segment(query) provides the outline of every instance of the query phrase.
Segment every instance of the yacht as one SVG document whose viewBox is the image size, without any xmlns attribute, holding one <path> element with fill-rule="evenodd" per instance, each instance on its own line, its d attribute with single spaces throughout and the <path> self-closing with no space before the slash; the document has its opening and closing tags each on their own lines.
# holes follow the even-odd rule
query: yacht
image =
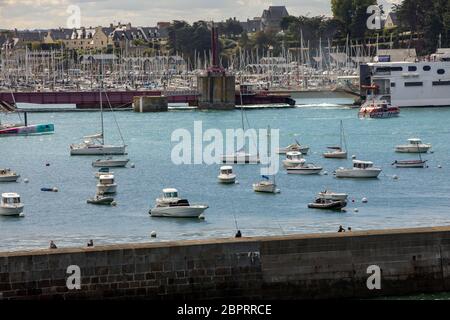
<svg viewBox="0 0 450 320">
<path fill-rule="evenodd" d="M 283 160 L 283 165 L 285 168 L 294 167 L 305 163 L 305 161 L 302 157 L 302 153 L 297 151 L 286 152 L 286 158 L 287 159 Z"/>
<path fill-rule="evenodd" d="M 220 173 L 218 177 L 219 181 L 220 182 L 226 184 L 234 184 L 236 179 L 236 174 L 233 173 L 233 169 L 232 166 L 223 166 L 221 167 L 220 168 Z"/>
<path fill-rule="evenodd" d="M 2 196 L 0 206 L 0 216 L 18 216 L 22 214 L 24 208 L 24 204 L 21 203 L 20 195 L 16 193 L 3 193 Z"/>
<path fill-rule="evenodd" d="M 432 148 L 432 144 L 426 144 L 422 143 L 422 140 L 417 138 L 410 138 L 412 139 L 408 139 L 409 144 L 403 145 L 399 145 L 395 147 L 395 151 L 401 153 L 426 153 Z"/>
<path fill-rule="evenodd" d="M 397 168 L 424 168 L 426 165 L 427 160 L 397 160 L 391 165 L 393 165 Z"/>
<path fill-rule="evenodd" d="M 374 98 L 374 99 L 364 102 L 359 111 L 358 116 L 361 118 L 386 118 L 397 117 L 400 113 L 400 109 L 391 105 L 385 100 L 379 100 Z"/>
<path fill-rule="evenodd" d="M 286 154 L 289 152 L 299 152 L 303 154 L 303 155 L 307 155 L 309 148 L 308 146 L 302 146 L 297 140 L 296 143 L 288 145 L 288 146 L 283 148 L 279 148 L 276 152 L 278 154 Z"/>
<path fill-rule="evenodd" d="M 370 63 L 360 66 L 360 79 L 366 79 L 365 85 L 373 84 L 377 87 L 376 91 L 377 99 L 385 100 L 391 104 L 401 108 L 404 107 L 429 107 L 450 106 L 450 55 L 447 49 L 438 49 L 436 53 L 431 55 L 428 60 L 418 61 L 391 61 L 391 56 L 387 55 L 378 57 L 378 62 Z"/>
<path fill-rule="evenodd" d="M 315 165 L 316 164 L 310 163 L 303 163 L 294 167 L 288 167 L 287 169 L 287 173 L 290 174 L 295 174 L 308 175 L 319 174 L 323 169 L 323 167 Z"/>
<path fill-rule="evenodd" d="M 207 205 L 191 205 L 187 199 L 183 199 L 179 197 L 177 189 L 171 188 L 163 189 L 163 193 L 161 197 L 156 199 L 156 204 L 154 208 L 150 209 L 149 214 L 153 217 L 164 217 L 187 218 L 199 218 L 200 216 L 208 207 Z"/>
<path fill-rule="evenodd" d="M 348 194 L 344 193 L 338 193 L 328 190 L 326 190 L 319 193 L 318 192 L 318 197 L 323 199 L 330 200 L 335 200 L 346 201 L 348 198 Z"/>
<path fill-rule="evenodd" d="M 70 154 L 73 155 L 124 155 L 126 152 L 126 145 L 108 145 L 104 144 L 103 134 L 94 134 L 96 135 L 86 136 L 85 135 L 83 143 L 70 145 Z"/>
<path fill-rule="evenodd" d="M 335 171 L 336 178 L 377 178 L 381 172 L 383 170 L 374 166 L 373 162 L 367 161 L 353 160 L 353 168 L 340 168 Z"/>
<path fill-rule="evenodd" d="M 108 194 L 112 194 L 116 193 L 117 189 L 117 185 L 114 180 L 114 175 L 109 174 L 111 175 L 102 175 L 99 177 L 99 181 L 96 187 L 97 187 L 97 194 L 100 195 Z"/>
<path fill-rule="evenodd" d="M 20 176 L 15 172 L 14 172 L 9 169 L 0 169 L 0 182 L 16 182 Z"/>
<path fill-rule="evenodd" d="M 279 189 L 277 189 L 277 184 L 276 186 L 275 179 L 272 182 L 269 177 L 265 176 L 263 176 L 263 180 L 260 181 L 252 185 L 253 189 L 255 192 L 268 193 L 279 193 Z"/>
<path fill-rule="evenodd" d="M 327 148 L 331 150 L 323 154 L 324 158 L 345 159 L 347 159 L 347 148 L 342 119 L 340 122 L 341 129 L 340 134 L 340 142 L 339 146 L 331 147 Z"/>
<path fill-rule="evenodd" d="M 95 167 L 125 167 L 129 161 L 129 159 L 118 159 L 108 158 L 106 159 L 98 159 L 92 162 L 92 166 Z"/>
</svg>

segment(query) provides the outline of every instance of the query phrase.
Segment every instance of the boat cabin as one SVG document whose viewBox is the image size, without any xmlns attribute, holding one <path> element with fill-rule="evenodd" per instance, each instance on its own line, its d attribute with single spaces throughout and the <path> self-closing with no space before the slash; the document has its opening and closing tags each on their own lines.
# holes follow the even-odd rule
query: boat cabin
<svg viewBox="0 0 450 320">
<path fill-rule="evenodd" d="M 373 167 L 373 162 L 367 161 L 354 160 L 353 163 L 353 168 L 360 169 L 366 169 L 372 167 Z"/>
<path fill-rule="evenodd" d="M 11 170 L 9 169 L 0 169 L 0 175 L 6 175 L 11 173 Z"/>
<path fill-rule="evenodd" d="M 171 188 L 165 188 L 167 189 L 163 189 L 163 198 L 167 199 L 174 198 L 178 198 L 178 193 L 177 189 Z"/>
<path fill-rule="evenodd" d="M 224 166 L 220 167 L 220 174 L 226 175 L 230 175 L 234 173 L 233 172 L 232 166 Z"/>
<path fill-rule="evenodd" d="M 302 153 L 300 152 L 295 151 L 293 152 L 289 152 L 286 154 L 286 158 L 289 160 L 301 160 L 302 158 Z"/>
<path fill-rule="evenodd" d="M 420 145 L 422 143 L 421 139 L 415 138 L 410 138 L 412 139 L 408 139 L 409 143 L 412 145 Z"/>
<path fill-rule="evenodd" d="M 98 172 L 101 173 L 109 173 L 110 172 L 109 168 L 105 167 L 101 167 L 103 168 L 100 168 Z"/>
<path fill-rule="evenodd" d="M 2 196 L 2 202 L 1 200 L 2 205 L 9 205 L 20 204 L 21 202 L 20 196 L 16 193 L 3 193 Z"/>
<path fill-rule="evenodd" d="M 101 175 L 99 178 L 99 180 L 100 184 L 104 184 L 105 185 L 110 184 L 114 184 L 114 176 L 112 175 Z"/>
</svg>

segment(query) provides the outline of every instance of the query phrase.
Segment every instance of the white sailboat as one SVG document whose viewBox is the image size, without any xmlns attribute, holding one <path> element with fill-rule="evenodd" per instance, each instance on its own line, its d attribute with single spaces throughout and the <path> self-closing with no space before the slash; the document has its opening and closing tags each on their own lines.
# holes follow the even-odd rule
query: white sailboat
<svg viewBox="0 0 450 320">
<path fill-rule="evenodd" d="M 275 175 L 276 174 L 272 175 L 273 179 L 272 181 L 268 176 L 262 175 L 263 180 L 253 184 L 253 189 L 255 192 L 270 193 L 279 193 L 280 191 L 277 187 L 275 179 Z M 268 130 L 267 149 L 268 157 L 270 157 L 270 128 L 269 126 Z"/>
<path fill-rule="evenodd" d="M 339 146 L 328 147 L 331 151 L 326 152 L 322 155 L 326 158 L 343 159 L 347 159 L 347 146 L 342 119 L 340 122 L 340 142 Z"/>
<path fill-rule="evenodd" d="M 124 155 L 126 152 L 126 146 L 124 143 L 121 145 L 110 145 L 105 143 L 104 123 L 103 110 L 102 93 L 102 89 L 103 85 L 101 85 L 100 94 L 101 128 L 101 132 L 93 135 L 85 136 L 83 142 L 78 144 L 70 144 L 70 155 Z"/>
</svg>

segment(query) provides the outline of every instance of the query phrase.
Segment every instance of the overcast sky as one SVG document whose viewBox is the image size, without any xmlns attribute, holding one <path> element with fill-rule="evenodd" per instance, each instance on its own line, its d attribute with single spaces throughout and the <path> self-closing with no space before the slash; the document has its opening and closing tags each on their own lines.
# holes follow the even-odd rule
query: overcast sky
<svg viewBox="0 0 450 320">
<path fill-rule="evenodd" d="M 78 5 L 81 10 L 81 24 L 85 26 L 96 26 L 101 25 L 106 26 L 113 22 L 131 23 L 137 26 L 153 26 L 159 21 L 185 20 L 189 22 L 200 20 L 212 20 L 219 21 L 231 17 L 235 17 L 241 20 L 261 15 L 262 11 L 270 5 L 285 5 L 291 15 L 322 15 L 331 16 L 330 0 L 281 0 L 275 1 L 263 0 L 155 0 L 27 0 L 0 0 L 0 29 L 23 29 L 67 27 L 67 21 L 70 14 L 66 11 L 70 5 Z M 394 2 L 399 0 L 384 0 L 378 2 Z"/>
</svg>

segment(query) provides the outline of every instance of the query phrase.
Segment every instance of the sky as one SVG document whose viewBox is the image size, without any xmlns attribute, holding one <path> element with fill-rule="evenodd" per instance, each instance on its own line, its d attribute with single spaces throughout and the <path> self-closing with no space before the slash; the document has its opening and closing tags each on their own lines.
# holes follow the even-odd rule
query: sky
<svg viewBox="0 0 450 320">
<path fill-rule="evenodd" d="M 220 21 L 231 17 L 235 17 L 240 20 L 261 16 L 263 10 L 272 5 L 285 5 L 291 15 L 297 16 L 304 15 L 309 16 L 320 15 L 331 16 L 330 0 L 281 0 L 275 1 L 265 0 L 136 0 L 7 0 L 0 0 L 0 29 L 40 29 L 62 27 L 71 27 L 75 23 L 73 5 L 77 6 L 80 11 L 80 21 L 82 26 L 107 26 L 111 23 L 131 23 L 136 26 L 154 26 L 159 21 L 184 20 L 190 22 L 201 20 L 209 20 Z M 380 0 L 379 3 L 395 2 L 400 0 Z"/>
</svg>

